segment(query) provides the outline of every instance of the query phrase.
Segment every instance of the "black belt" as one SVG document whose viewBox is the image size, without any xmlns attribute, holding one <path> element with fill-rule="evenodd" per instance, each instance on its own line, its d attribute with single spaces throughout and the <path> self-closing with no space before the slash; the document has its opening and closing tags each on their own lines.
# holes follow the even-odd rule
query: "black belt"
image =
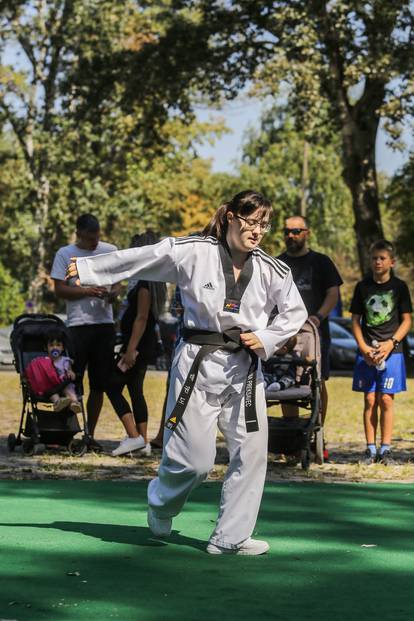
<svg viewBox="0 0 414 621">
<path fill-rule="evenodd" d="M 195 384 L 200 364 L 203 358 L 209 353 L 222 349 L 226 351 L 237 352 L 245 349 L 250 356 L 251 362 L 247 376 L 244 396 L 246 431 L 253 432 L 259 430 L 256 408 L 256 374 L 258 366 L 258 357 L 253 351 L 245 347 L 240 340 L 241 329 L 233 328 L 220 333 L 203 330 L 184 328 L 182 335 L 184 342 L 201 345 L 183 385 L 176 403 L 171 414 L 167 419 L 165 427 L 173 431 L 181 421 Z"/>
</svg>

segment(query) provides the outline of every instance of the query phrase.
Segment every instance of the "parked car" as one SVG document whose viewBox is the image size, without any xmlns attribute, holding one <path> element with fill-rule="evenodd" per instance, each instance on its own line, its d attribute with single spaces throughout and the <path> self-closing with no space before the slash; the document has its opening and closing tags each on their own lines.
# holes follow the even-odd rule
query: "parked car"
<svg viewBox="0 0 414 621">
<path fill-rule="evenodd" d="M 352 335 L 352 321 L 350 317 L 333 317 L 329 319 L 330 327 L 334 324 L 338 325 L 346 329 L 348 333 Z M 404 343 L 404 352 L 407 358 L 414 360 L 414 332 L 410 332 L 407 336 Z M 332 327 L 331 329 L 331 335 L 332 333 Z"/>
<path fill-rule="evenodd" d="M 329 320 L 331 326 L 332 322 L 344 328 L 352 335 L 352 321 L 351 317 L 341 317 L 338 316 L 334 317 L 330 317 Z"/>
<path fill-rule="evenodd" d="M 411 332 L 406 336 L 407 350 L 408 355 L 410 358 L 414 358 L 414 332 Z"/>
<path fill-rule="evenodd" d="M 332 370 L 348 370 L 353 368 L 358 350 L 357 344 L 351 332 L 349 331 L 336 320 L 340 318 L 335 318 L 335 320 L 329 318 L 329 324 L 331 337 L 330 358 L 330 366 Z"/>
<path fill-rule="evenodd" d="M 10 343 L 10 335 L 12 330 L 12 326 L 7 326 L 9 327 L 0 328 L 0 369 L 13 369 L 13 360 L 14 358 Z"/>
</svg>

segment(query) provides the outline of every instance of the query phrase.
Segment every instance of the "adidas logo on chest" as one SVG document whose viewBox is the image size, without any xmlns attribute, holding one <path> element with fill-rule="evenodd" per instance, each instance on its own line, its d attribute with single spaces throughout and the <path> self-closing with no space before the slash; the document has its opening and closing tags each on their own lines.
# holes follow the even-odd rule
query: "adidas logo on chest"
<svg viewBox="0 0 414 621">
<path fill-rule="evenodd" d="M 208 290 L 215 290 L 215 288 L 211 282 L 208 282 L 206 283 L 201 287 Z"/>
</svg>

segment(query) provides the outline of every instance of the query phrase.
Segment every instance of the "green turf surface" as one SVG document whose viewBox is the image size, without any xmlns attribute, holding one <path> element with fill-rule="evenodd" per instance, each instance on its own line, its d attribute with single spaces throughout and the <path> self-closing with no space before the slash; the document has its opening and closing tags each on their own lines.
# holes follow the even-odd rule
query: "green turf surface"
<svg viewBox="0 0 414 621">
<path fill-rule="evenodd" d="M 146 483 L 140 482 L 35 480 L 35 481 L 0 481 L 0 620 L 103 621 L 114 619 L 125 621 L 197 620 L 253 621 L 257 619 L 339 621 L 345 620 L 411 621 L 414 608 L 414 486 L 394 484 L 352 484 L 348 485 L 286 484 L 267 485 L 256 533 L 271 543 L 271 553 L 261 557 L 210 556 L 203 551 L 214 523 L 220 490 L 220 484 L 208 483 L 194 492 L 184 511 L 174 522 L 174 531 L 168 544 L 151 538 L 146 525 Z"/>
</svg>

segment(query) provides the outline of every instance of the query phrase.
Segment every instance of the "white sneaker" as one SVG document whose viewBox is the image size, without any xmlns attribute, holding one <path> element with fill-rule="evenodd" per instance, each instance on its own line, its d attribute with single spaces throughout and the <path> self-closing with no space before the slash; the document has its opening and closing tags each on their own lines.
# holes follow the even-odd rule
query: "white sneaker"
<svg viewBox="0 0 414 621">
<path fill-rule="evenodd" d="M 150 443 L 149 442 L 141 449 L 140 450 L 140 455 L 146 456 L 147 457 L 151 456 L 152 451 Z"/>
<path fill-rule="evenodd" d="M 232 549 L 225 548 L 214 544 L 210 542 L 205 550 L 210 554 L 224 554 L 247 555 L 260 555 L 266 553 L 269 549 L 269 545 L 267 542 L 250 538 L 247 538 L 238 548 Z"/>
<path fill-rule="evenodd" d="M 172 524 L 172 519 L 170 518 L 161 519 L 156 516 L 151 508 L 149 506 L 147 516 L 147 522 L 150 529 L 153 535 L 157 537 L 166 537 L 171 534 Z"/>
<path fill-rule="evenodd" d="M 145 439 L 144 441 L 143 435 L 135 438 L 128 437 L 121 441 L 117 448 L 112 451 L 112 456 L 117 456 L 134 451 L 141 449 L 146 446 Z"/>
</svg>

